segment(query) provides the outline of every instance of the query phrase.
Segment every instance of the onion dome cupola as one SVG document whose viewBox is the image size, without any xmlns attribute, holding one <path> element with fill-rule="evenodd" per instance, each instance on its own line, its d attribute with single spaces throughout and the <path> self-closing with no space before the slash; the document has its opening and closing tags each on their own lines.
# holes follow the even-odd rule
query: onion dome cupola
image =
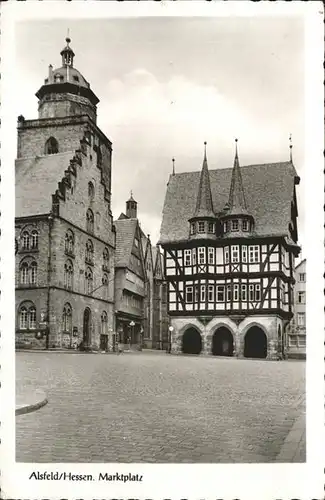
<svg viewBox="0 0 325 500">
<path fill-rule="evenodd" d="M 207 238 L 212 239 L 216 237 L 216 216 L 214 212 L 212 198 L 210 182 L 206 151 L 206 141 L 204 144 L 204 156 L 197 196 L 196 207 L 193 216 L 189 219 L 190 227 L 190 238 Z"/>
<path fill-rule="evenodd" d="M 88 115 L 95 123 L 97 116 L 97 106 L 99 100 L 90 87 L 90 85 L 84 77 L 74 66 L 74 60 L 75 54 L 70 45 L 71 40 L 68 36 L 66 39 L 66 46 L 61 50 L 60 54 L 62 58 L 62 66 L 56 69 L 50 64 L 48 76 L 41 87 L 35 95 L 39 100 L 38 110 L 40 119 L 45 118 L 58 118 L 77 115 Z"/>
<path fill-rule="evenodd" d="M 247 209 L 244 190 L 238 156 L 238 149 L 237 145 L 238 139 L 235 140 L 236 146 L 234 164 L 232 172 L 231 183 L 228 201 L 219 217 L 220 222 L 223 228 L 223 235 L 228 237 L 239 236 L 249 236 L 253 230 L 254 223 L 254 219 Z"/>
<path fill-rule="evenodd" d="M 126 202 L 126 216 L 129 218 L 136 219 L 137 217 L 137 202 L 134 200 L 132 190 L 130 196 L 130 197 Z"/>
</svg>

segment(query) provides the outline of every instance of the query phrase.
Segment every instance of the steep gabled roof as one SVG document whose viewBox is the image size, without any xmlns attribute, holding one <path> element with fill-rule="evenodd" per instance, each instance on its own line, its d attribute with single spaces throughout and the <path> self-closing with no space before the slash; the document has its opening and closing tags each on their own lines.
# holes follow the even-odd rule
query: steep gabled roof
<svg viewBox="0 0 325 500">
<path fill-rule="evenodd" d="M 195 210 L 192 218 L 205 217 L 214 217 L 212 198 L 211 191 L 209 173 L 206 152 L 206 142 L 205 144 L 204 159 L 200 176 L 200 180 L 197 194 L 197 198 Z"/>
<path fill-rule="evenodd" d="M 295 169 L 291 162 L 244 166 L 241 168 L 242 181 L 246 196 L 247 209 L 254 218 L 255 222 L 255 234 L 260 235 L 281 235 L 288 234 L 288 225 L 291 219 L 291 204 L 296 174 Z M 184 241 L 188 240 L 188 218 L 194 213 L 198 183 L 200 178 L 200 172 L 186 172 L 170 176 L 165 197 L 160 236 L 160 243 Z M 210 170 L 210 180 L 214 212 L 218 214 L 222 211 L 228 199 L 232 172 L 232 168 Z"/>
<path fill-rule="evenodd" d="M 27 158 L 17 159 L 15 166 L 15 183 L 16 189 L 15 193 L 16 207 L 15 217 L 22 217 L 49 213 L 52 207 L 52 196 L 58 188 L 58 183 L 64 176 L 65 170 L 68 168 L 70 160 L 73 156 L 74 152 L 70 152 L 60 153 L 53 155 L 40 156 Z"/>
<path fill-rule="evenodd" d="M 131 253 L 138 223 L 137 219 L 131 219 L 127 218 L 125 219 L 121 219 L 114 221 L 114 225 L 116 229 L 116 242 L 115 265 L 117 267 L 126 267 L 129 265 Z"/>
</svg>

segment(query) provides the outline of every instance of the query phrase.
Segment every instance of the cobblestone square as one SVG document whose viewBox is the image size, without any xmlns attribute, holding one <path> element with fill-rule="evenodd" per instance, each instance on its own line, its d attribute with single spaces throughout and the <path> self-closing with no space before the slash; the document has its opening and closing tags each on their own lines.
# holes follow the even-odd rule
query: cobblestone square
<svg viewBox="0 0 325 500">
<path fill-rule="evenodd" d="M 16 357 L 16 378 L 17 392 L 43 390 L 48 397 L 48 404 L 37 411 L 16 417 L 16 459 L 20 462 L 109 462 L 194 463 L 261 463 L 275 461 L 288 434 L 296 420 L 304 415 L 305 363 L 301 361 L 278 362 L 199 356 L 178 356 L 152 352 L 113 354 L 18 353 Z M 305 461 L 300 453 L 294 461 Z"/>
</svg>

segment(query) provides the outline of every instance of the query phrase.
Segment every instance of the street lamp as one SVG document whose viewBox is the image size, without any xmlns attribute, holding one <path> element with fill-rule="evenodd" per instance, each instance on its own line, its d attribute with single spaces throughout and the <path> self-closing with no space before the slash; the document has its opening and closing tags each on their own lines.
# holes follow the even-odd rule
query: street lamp
<svg viewBox="0 0 325 500">
<path fill-rule="evenodd" d="M 169 329 L 169 334 L 168 349 L 168 353 L 171 353 L 171 337 L 173 330 L 174 332 L 174 328 L 173 326 L 169 326 L 168 331 Z"/>
<path fill-rule="evenodd" d="M 133 338 L 133 327 L 135 326 L 135 322 L 133 321 L 131 321 L 130 324 L 131 329 L 130 333 L 129 344 L 129 348 L 131 351 L 131 335 Z"/>
</svg>

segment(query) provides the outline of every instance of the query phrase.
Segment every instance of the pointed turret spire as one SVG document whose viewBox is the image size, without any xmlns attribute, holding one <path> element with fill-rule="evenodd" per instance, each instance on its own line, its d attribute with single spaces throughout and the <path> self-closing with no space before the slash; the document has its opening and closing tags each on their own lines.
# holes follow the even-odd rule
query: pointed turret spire
<svg viewBox="0 0 325 500">
<path fill-rule="evenodd" d="M 238 153 L 238 148 L 237 144 L 239 139 L 235 139 L 235 155 L 234 164 L 232 172 L 231 184 L 230 189 L 228 205 L 229 205 L 229 211 L 235 213 L 236 215 L 246 213 L 247 209 L 242 179 L 239 162 Z"/>
<path fill-rule="evenodd" d="M 206 148 L 207 143 L 204 141 L 204 156 L 199 185 L 197 198 L 196 207 L 193 217 L 215 217 L 213 207 L 211 190 L 207 159 Z"/>
<path fill-rule="evenodd" d="M 220 217 L 220 221 L 223 226 L 223 234 L 227 237 L 231 237 L 235 233 L 242 235 L 242 236 L 247 235 L 253 230 L 254 222 L 253 216 L 248 212 L 245 197 L 243 184 L 240 167 L 238 153 L 238 139 L 235 139 L 235 154 L 234 163 L 232 171 L 230 190 L 229 194 L 229 198 Z"/>
<path fill-rule="evenodd" d="M 175 158 L 172 158 L 172 166 L 173 164 L 172 169 L 172 174 L 174 177 L 175 173 Z"/>
</svg>

